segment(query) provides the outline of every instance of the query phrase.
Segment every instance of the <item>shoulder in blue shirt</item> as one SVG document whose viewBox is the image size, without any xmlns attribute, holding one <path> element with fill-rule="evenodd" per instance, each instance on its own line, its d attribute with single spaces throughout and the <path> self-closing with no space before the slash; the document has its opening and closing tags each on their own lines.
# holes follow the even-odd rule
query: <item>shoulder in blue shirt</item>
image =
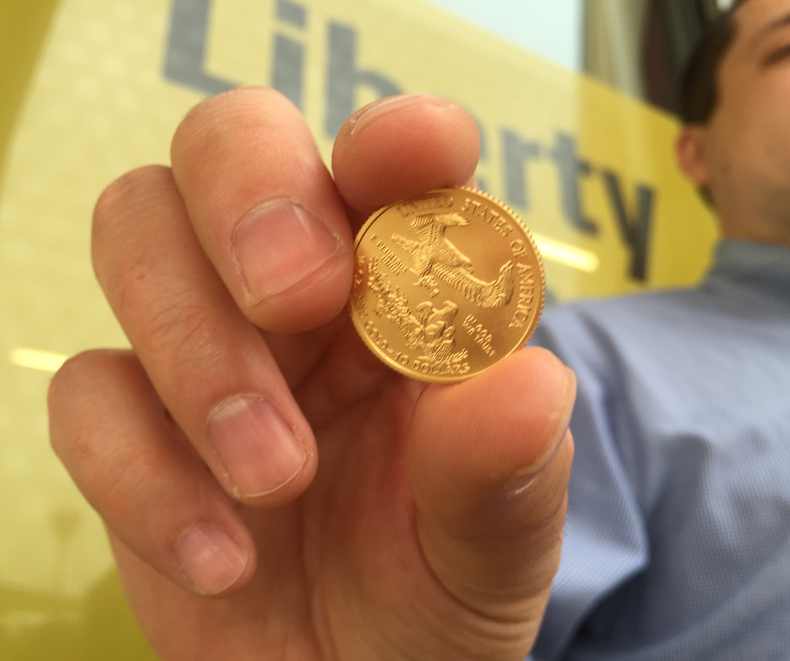
<svg viewBox="0 0 790 661">
<path fill-rule="evenodd" d="M 552 349 L 578 373 L 579 396 L 572 424 L 576 446 L 563 558 L 534 658 L 543 659 L 650 661 L 659 659 L 750 660 L 786 659 L 790 648 L 790 249 L 724 240 L 718 247 L 715 266 L 698 288 L 559 306 L 548 311 L 533 343 Z"/>
</svg>

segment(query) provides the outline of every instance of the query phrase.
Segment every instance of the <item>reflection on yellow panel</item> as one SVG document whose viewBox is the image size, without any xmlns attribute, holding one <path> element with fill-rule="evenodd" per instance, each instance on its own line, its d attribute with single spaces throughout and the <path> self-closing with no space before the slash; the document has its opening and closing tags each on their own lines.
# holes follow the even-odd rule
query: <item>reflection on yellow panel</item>
<svg viewBox="0 0 790 661">
<path fill-rule="evenodd" d="M 11 350 L 9 354 L 9 360 L 12 364 L 22 367 L 50 373 L 56 372 L 66 360 L 67 356 L 56 353 L 23 347 L 19 347 Z"/>
<path fill-rule="evenodd" d="M 540 234 L 533 233 L 544 260 L 555 263 L 587 273 L 593 273 L 600 267 L 600 260 L 597 254 L 591 251 L 582 249 L 570 244 L 555 240 Z"/>
<path fill-rule="evenodd" d="M 557 299 L 628 292 L 689 282 L 701 273 L 713 235 L 712 222 L 674 166 L 671 148 L 677 126 L 667 116 L 498 40 L 419 1 L 375 0 L 139 0 L 35 2 L 6 0 L 0 4 L 0 78 L 4 100 L 0 112 L 0 420 L 0 500 L 14 505 L 0 509 L 0 659 L 77 661 L 151 658 L 124 605 L 100 522 L 83 501 L 50 450 L 47 437 L 46 392 L 50 376 L 70 354 L 92 346 L 123 346 L 126 342 L 94 282 L 89 256 L 90 219 L 94 202 L 104 185 L 128 169 L 152 162 L 168 162 L 169 139 L 183 114 L 204 96 L 241 84 L 274 84 L 302 108 L 326 158 L 339 123 L 354 108 L 382 94 L 420 91 L 442 95 L 467 108 L 479 121 L 483 149 L 478 175 L 482 187 L 514 208 L 534 230 L 546 258 L 548 283 Z"/>
</svg>

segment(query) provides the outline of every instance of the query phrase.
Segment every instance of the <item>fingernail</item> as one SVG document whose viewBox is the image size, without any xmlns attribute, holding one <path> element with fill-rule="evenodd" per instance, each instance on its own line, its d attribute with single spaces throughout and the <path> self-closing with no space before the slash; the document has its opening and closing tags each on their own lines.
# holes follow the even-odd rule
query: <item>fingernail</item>
<svg viewBox="0 0 790 661">
<path fill-rule="evenodd" d="M 224 401 L 214 408 L 209 417 L 208 430 L 210 440 L 239 497 L 257 497 L 277 491 L 295 478 L 302 470 L 307 462 L 308 456 L 305 448 L 275 408 L 265 399 L 255 396 L 236 396 Z"/>
<path fill-rule="evenodd" d="M 210 523 L 200 523 L 190 527 L 181 534 L 176 543 L 176 553 L 181 567 L 196 591 L 205 595 L 215 595 L 223 592 L 235 584 L 243 573 L 247 564 L 247 556 L 235 542 L 219 527 Z"/>
<path fill-rule="evenodd" d="M 340 250 L 342 241 L 323 221 L 300 205 L 286 198 L 277 198 L 263 203 L 251 210 L 239 222 L 232 233 L 232 251 L 248 297 L 256 303 L 287 290 L 316 272 Z"/>
<path fill-rule="evenodd" d="M 559 442 L 555 443 L 550 446 L 550 451 L 537 463 L 525 469 L 516 472 L 505 485 L 504 491 L 507 498 L 513 498 L 521 496 L 535 485 L 545 473 L 547 468 L 555 458 L 571 439 L 571 435 L 570 430 L 566 428 L 562 435 L 559 438 Z"/>
<path fill-rule="evenodd" d="M 440 108 L 448 108 L 456 105 L 442 98 L 429 95 L 420 94 L 418 95 L 405 95 L 389 97 L 368 105 L 349 119 L 350 134 L 355 135 L 381 117 L 414 105 L 422 104 Z"/>
<path fill-rule="evenodd" d="M 572 370 L 566 368 L 566 389 L 562 407 L 556 414 L 557 420 L 556 431 L 551 441 L 547 444 L 546 448 L 533 463 L 515 472 L 505 485 L 505 491 L 511 495 L 519 495 L 528 489 L 535 480 L 552 461 L 571 438 L 570 425 L 575 401 L 576 381 L 576 375 Z"/>
</svg>

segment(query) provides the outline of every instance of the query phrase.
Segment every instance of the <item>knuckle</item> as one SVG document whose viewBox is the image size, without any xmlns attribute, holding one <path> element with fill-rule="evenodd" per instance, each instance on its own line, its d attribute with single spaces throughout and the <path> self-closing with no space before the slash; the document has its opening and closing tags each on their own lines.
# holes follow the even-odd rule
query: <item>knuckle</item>
<svg viewBox="0 0 790 661">
<path fill-rule="evenodd" d="M 233 126 L 234 132 L 243 132 L 250 128 L 260 130 L 262 122 L 265 128 L 266 118 L 284 113 L 296 115 L 301 114 L 298 108 L 282 93 L 270 87 L 262 86 L 243 86 L 211 97 L 197 104 L 184 117 L 174 133 L 171 145 L 171 157 L 173 162 L 191 162 L 199 164 L 190 158 L 195 149 L 208 149 L 215 148 L 227 140 L 228 126 Z"/>
<path fill-rule="evenodd" d="M 86 371 L 92 371 L 96 361 L 98 350 L 88 350 L 77 354 L 68 358 L 53 376 L 49 385 L 48 396 L 48 400 L 52 403 L 63 394 L 75 391 L 74 390 L 85 377 Z"/>
<path fill-rule="evenodd" d="M 104 373 L 117 360 L 118 352 L 107 350 L 94 350 L 85 351 L 70 357 L 53 376 L 48 386 L 47 399 L 51 430 L 50 443 L 57 456 L 63 458 L 67 451 L 71 454 L 86 454 L 88 450 L 84 441 L 85 435 L 78 430 L 74 433 L 62 433 L 64 429 L 74 432 L 71 421 L 80 417 L 80 412 L 83 408 L 82 399 L 86 392 L 95 389 L 98 375 Z"/>
<path fill-rule="evenodd" d="M 108 185 L 100 195 L 94 207 L 91 238 L 93 263 L 98 275 L 103 265 L 103 257 L 111 246 L 125 245 L 124 234 L 128 231 L 127 227 L 134 227 L 133 221 L 139 216 L 139 210 L 152 203 L 162 189 L 172 185 L 172 173 L 169 167 L 159 165 L 147 165 L 127 172 Z"/>
<path fill-rule="evenodd" d="M 134 360 L 129 351 L 109 349 L 89 349 L 68 358 L 53 376 L 50 382 L 48 392 L 48 399 L 50 403 L 58 403 L 62 400 L 70 398 L 78 394 L 88 386 L 94 386 L 98 380 L 111 371 L 116 370 L 127 362 Z"/>
<path fill-rule="evenodd" d="M 170 183 L 172 177 L 170 168 L 163 165 L 151 164 L 134 169 L 122 175 L 109 184 L 100 195 L 94 209 L 94 223 L 102 226 L 116 218 L 125 215 L 125 210 L 129 205 L 131 201 L 147 197 L 151 186 L 156 186 L 164 182 Z"/>
<path fill-rule="evenodd" d="M 180 373 L 197 370 L 211 370 L 218 367 L 223 352 L 218 340 L 221 334 L 216 317 L 205 305 L 196 299 L 193 291 L 184 289 L 179 291 L 169 291 L 159 305 L 153 305 L 154 309 L 147 332 L 146 343 L 148 351 L 170 366 L 172 373 Z"/>
</svg>

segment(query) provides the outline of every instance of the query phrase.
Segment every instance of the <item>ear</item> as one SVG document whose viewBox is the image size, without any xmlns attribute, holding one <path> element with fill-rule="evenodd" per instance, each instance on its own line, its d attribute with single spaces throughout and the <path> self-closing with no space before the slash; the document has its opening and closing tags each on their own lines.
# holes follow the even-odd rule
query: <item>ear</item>
<svg viewBox="0 0 790 661">
<path fill-rule="evenodd" d="M 696 188 L 704 188 L 709 184 L 710 176 L 706 157 L 708 132 L 703 125 L 685 125 L 682 130 L 676 142 L 676 154 L 679 166 L 682 172 L 689 178 Z"/>
</svg>

